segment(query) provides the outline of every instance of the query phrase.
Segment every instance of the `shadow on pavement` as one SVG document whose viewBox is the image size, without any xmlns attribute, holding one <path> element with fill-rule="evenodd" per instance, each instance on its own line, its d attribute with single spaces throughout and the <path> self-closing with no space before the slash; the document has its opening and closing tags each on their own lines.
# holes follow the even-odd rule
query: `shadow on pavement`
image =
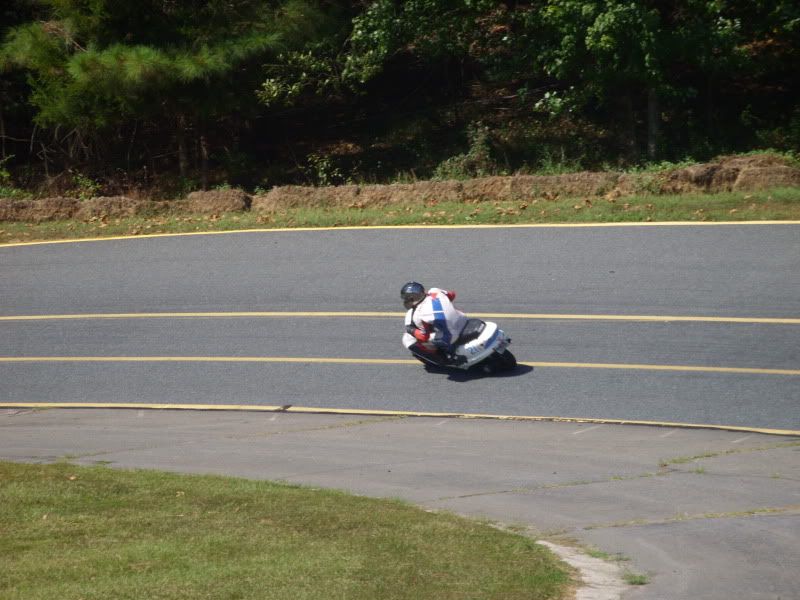
<svg viewBox="0 0 800 600">
<path fill-rule="evenodd" d="M 461 383 L 489 378 L 495 378 L 499 379 L 517 377 L 528 374 L 534 370 L 533 367 L 525 365 L 517 365 L 513 370 L 509 371 L 491 374 L 478 370 L 474 370 L 466 371 L 450 369 L 443 367 L 438 367 L 431 365 L 425 365 L 425 370 L 431 374 L 447 375 L 448 380 Z"/>
</svg>

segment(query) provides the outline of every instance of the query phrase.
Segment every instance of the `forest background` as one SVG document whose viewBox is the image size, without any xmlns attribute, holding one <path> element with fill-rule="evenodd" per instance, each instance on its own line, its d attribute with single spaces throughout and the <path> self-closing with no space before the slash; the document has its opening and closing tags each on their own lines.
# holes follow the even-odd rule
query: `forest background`
<svg viewBox="0 0 800 600">
<path fill-rule="evenodd" d="M 285 184 L 325 185 L 467 178 L 490 175 L 635 168 L 662 162 L 702 161 L 721 154 L 769 148 L 793 155 L 800 150 L 800 4 L 793 0 L 546 0 L 523 2 L 476 0 L 341 1 L 337 0 L 138 0 L 7 0 L 0 9 L 0 196 L 79 192 L 88 196 L 137 193 L 153 198 L 174 198 L 195 189 L 234 186 L 257 192 Z"/>
</svg>

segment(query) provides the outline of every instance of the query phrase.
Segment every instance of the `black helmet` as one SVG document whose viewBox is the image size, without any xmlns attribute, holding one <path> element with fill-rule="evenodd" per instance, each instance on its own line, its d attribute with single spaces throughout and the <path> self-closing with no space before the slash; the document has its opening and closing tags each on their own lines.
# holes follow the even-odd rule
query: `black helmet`
<svg viewBox="0 0 800 600">
<path fill-rule="evenodd" d="M 426 292 L 424 286 L 417 282 L 408 282 L 401 288 L 401 296 L 405 308 L 409 309 L 415 306 L 425 298 Z"/>
</svg>

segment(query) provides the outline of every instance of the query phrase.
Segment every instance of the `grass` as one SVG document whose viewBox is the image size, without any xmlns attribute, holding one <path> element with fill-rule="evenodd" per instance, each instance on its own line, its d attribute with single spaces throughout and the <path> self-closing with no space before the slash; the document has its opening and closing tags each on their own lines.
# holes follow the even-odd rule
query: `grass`
<svg viewBox="0 0 800 600">
<path fill-rule="evenodd" d="M 31 465 L 0 462 L 0 596 L 5 600 L 139 598 L 166 599 L 315 599 L 320 598 L 375 599 L 562 598 L 571 583 L 565 569 L 543 548 L 530 539 L 448 514 L 429 513 L 398 501 L 367 499 L 338 492 L 223 477 L 178 475 L 151 471 L 124 471 L 100 467 L 80 467 L 66 463 Z"/>
<path fill-rule="evenodd" d="M 207 215 L 168 213 L 133 218 L 80 221 L 59 221 L 35 223 L 0 222 L 0 243 L 167 233 L 177 233 L 270 228 L 366 226 L 377 225 L 449 225 L 490 224 L 691 221 L 800 220 L 800 188 L 778 188 L 761 192 L 734 192 L 714 194 L 698 194 L 597 198 L 542 199 L 525 201 L 513 200 L 479 203 L 463 203 L 430 201 L 386 207 L 297 208 L 262 214 L 246 213 Z"/>
<path fill-rule="evenodd" d="M 679 465 L 697 461 L 703 459 L 721 457 L 737 454 L 745 453 L 766 451 L 785 448 L 791 448 L 800 447 L 800 442 L 796 441 L 790 441 L 756 447 L 745 447 L 704 453 L 688 456 L 680 456 L 667 459 L 663 459 L 659 461 L 659 467 L 666 468 L 672 465 Z"/>
<path fill-rule="evenodd" d="M 647 575 L 628 572 L 623 574 L 623 580 L 630 585 L 645 585 L 649 583 L 649 578 Z"/>
<path fill-rule="evenodd" d="M 591 557 L 610 562 L 625 562 L 631 560 L 626 556 L 618 553 L 614 554 L 611 554 L 596 548 L 591 548 L 585 551 Z"/>
</svg>

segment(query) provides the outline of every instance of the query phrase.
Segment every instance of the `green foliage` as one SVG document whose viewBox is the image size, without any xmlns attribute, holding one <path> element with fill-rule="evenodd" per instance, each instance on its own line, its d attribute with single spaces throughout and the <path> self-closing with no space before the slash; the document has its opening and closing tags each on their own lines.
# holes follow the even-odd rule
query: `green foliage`
<svg viewBox="0 0 800 600">
<path fill-rule="evenodd" d="M 594 98 L 608 103 L 616 93 L 626 93 L 635 86 L 653 87 L 663 94 L 677 93 L 672 84 L 671 64 L 682 64 L 684 69 L 692 65 L 709 69 L 732 57 L 738 22 L 723 17 L 721 4 L 713 1 L 684 0 L 662 8 L 653 7 L 649 2 L 634 3 L 627 0 L 550 0 L 541 14 L 541 26 L 548 36 L 540 55 L 541 67 L 546 74 L 560 81 L 580 81 L 581 85 L 568 87 L 557 101 L 544 102 L 540 107 L 557 113 L 567 106 L 580 106 Z"/>
<path fill-rule="evenodd" d="M 488 127 L 480 123 L 470 125 L 468 129 L 469 150 L 465 153 L 449 158 L 438 165 L 434 172 L 434 179 L 443 180 L 454 180 L 488 176 L 497 173 L 498 168 L 492 157 L 490 142 L 490 132 Z"/>
<path fill-rule="evenodd" d="M 14 157 L 10 156 L 0 160 L 0 198 L 11 199 L 22 199 L 27 197 L 28 195 L 25 191 L 18 188 L 13 184 L 11 174 L 4 165 Z"/>
<path fill-rule="evenodd" d="M 152 155 L 170 156 L 180 166 L 180 177 L 190 177 L 187 167 L 203 168 L 202 182 L 207 183 L 209 154 L 213 151 L 209 133 L 217 129 L 235 137 L 247 118 L 258 114 L 255 90 L 259 73 L 254 65 L 304 43 L 315 36 L 319 23 L 325 19 L 314 0 L 285 0 L 266 3 L 253 0 L 206 0 L 190 3 L 146 1 L 139 3 L 115 2 L 111 0 L 42 0 L 43 18 L 11 29 L 0 47 L 0 66 L 28 73 L 29 102 L 35 109 L 34 121 L 50 139 L 40 142 L 47 148 L 43 156 L 60 158 L 66 169 L 83 159 L 105 161 L 107 156 L 126 158 L 129 164 L 140 130 L 159 137 L 155 151 L 142 138 L 139 155 L 146 165 L 152 165 Z M 227 156 L 232 150 L 225 143 Z"/>
<path fill-rule="evenodd" d="M 559 175 L 569 173 L 573 173 L 581 170 L 581 161 L 578 159 L 569 159 L 563 152 L 558 155 L 553 152 L 548 148 L 545 148 L 533 170 L 536 175 Z"/>
<path fill-rule="evenodd" d="M 344 183 L 344 177 L 339 167 L 337 167 L 334 161 L 330 156 L 326 156 L 315 153 L 310 153 L 307 158 L 307 166 L 303 167 L 303 171 L 313 185 L 322 186 L 329 186 Z"/>
<path fill-rule="evenodd" d="M 800 4 L 789 0 L 677 0 L 670 2 L 619 0 L 541 0 L 532 4 L 489 0 L 378 0 L 357 3 L 314 0 L 225 0 L 116 2 L 112 0 L 13 0 L 0 11 L 0 116 L 5 123 L 3 156 L 16 155 L 7 168 L 13 170 L 43 163 L 47 172 L 76 168 L 99 180 L 91 167 L 140 171 L 148 182 L 156 169 L 207 183 L 228 180 L 248 185 L 305 181 L 384 180 L 404 171 L 412 176 L 464 177 L 505 171 L 558 170 L 563 165 L 639 164 L 646 146 L 649 160 L 705 159 L 718 154 L 761 147 L 800 151 L 800 85 L 794 71 L 800 62 Z M 344 143 L 362 147 L 360 155 L 312 157 L 298 168 L 295 148 L 324 148 Z M 492 131 L 480 138 L 470 131 L 465 153 L 458 155 L 456 135 L 479 121 Z M 426 122 L 423 132 L 407 133 L 418 122 Z"/>
<path fill-rule="evenodd" d="M 10 182 L 11 176 L 9 172 L 5 167 L 5 163 L 13 157 L 7 157 L 9 158 L 0 159 L 0 185 L 5 185 Z"/>
<path fill-rule="evenodd" d="M 304 92 L 314 96 L 338 92 L 341 87 L 341 82 L 336 69 L 335 59 L 328 43 L 312 45 L 305 50 L 283 53 L 278 56 L 275 63 L 265 66 L 265 72 L 268 76 L 256 92 L 257 97 L 266 107 L 294 105 Z"/>
<path fill-rule="evenodd" d="M 6 63 L 21 67 L 32 73 L 33 103 L 39 110 L 37 118 L 41 125 L 94 126 L 100 128 L 116 123 L 127 117 L 152 115 L 163 110 L 164 94 L 198 83 L 206 87 L 223 77 L 249 58 L 278 50 L 301 33 L 297 22 L 306 18 L 296 2 L 291 2 L 278 11 L 264 11 L 258 17 L 255 2 L 236 3 L 249 9 L 240 13 L 226 14 L 226 4 L 209 0 L 194 15 L 185 9 L 177 9 L 175 15 L 168 4 L 157 10 L 153 3 L 148 7 L 150 15 L 164 20 L 157 26 L 165 37 L 153 41 L 147 29 L 126 31 L 131 8 L 127 3 L 96 2 L 87 4 L 79 2 L 48 0 L 54 19 L 44 23 L 36 22 L 12 30 L 4 45 L 2 53 Z M 201 18 L 205 15 L 218 19 L 212 26 Z M 228 28 L 220 27 L 219 20 L 225 23 L 226 17 Z"/>
<path fill-rule="evenodd" d="M 77 171 L 69 171 L 72 177 L 73 187 L 73 191 L 80 200 L 87 200 L 98 196 L 101 188 L 100 184 L 89 177 Z"/>
<path fill-rule="evenodd" d="M 397 11 L 395 3 L 390 0 L 379 0 L 370 4 L 362 14 L 353 19 L 352 32 L 350 39 L 350 51 L 346 59 L 343 75 L 345 79 L 363 84 L 381 71 L 384 63 L 390 54 L 397 49 L 400 43 L 401 30 L 397 26 L 401 24 Z"/>
</svg>

